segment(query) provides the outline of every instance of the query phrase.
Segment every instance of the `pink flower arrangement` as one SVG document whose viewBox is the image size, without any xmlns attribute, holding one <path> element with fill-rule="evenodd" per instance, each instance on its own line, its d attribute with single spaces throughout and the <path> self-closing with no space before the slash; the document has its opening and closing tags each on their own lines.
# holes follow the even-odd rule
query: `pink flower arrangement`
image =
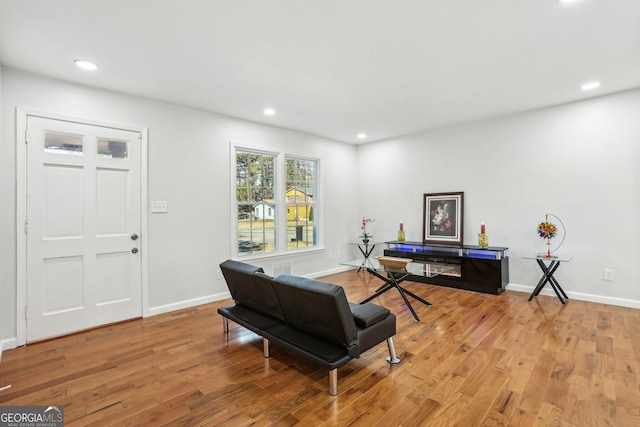
<svg viewBox="0 0 640 427">
<path fill-rule="evenodd" d="M 364 239 L 369 239 L 373 237 L 372 235 L 368 233 L 366 228 L 368 223 L 373 223 L 375 220 L 375 218 L 367 218 L 363 217 L 361 227 L 362 233 L 361 237 Z"/>
</svg>

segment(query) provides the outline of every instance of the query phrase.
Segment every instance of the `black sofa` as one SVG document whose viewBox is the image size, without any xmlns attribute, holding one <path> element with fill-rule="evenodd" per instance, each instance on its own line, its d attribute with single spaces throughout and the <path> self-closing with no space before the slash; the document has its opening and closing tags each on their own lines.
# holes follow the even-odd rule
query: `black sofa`
<svg viewBox="0 0 640 427">
<path fill-rule="evenodd" d="M 263 337 L 264 357 L 270 357 L 269 342 L 283 347 L 293 353 L 314 361 L 329 370 L 329 393 L 337 395 L 337 369 L 365 351 L 386 340 L 390 355 L 386 360 L 393 364 L 399 363 L 392 338 L 396 331 L 396 317 L 387 309 L 371 303 L 357 304 L 348 302 L 343 287 L 319 281 L 285 274 L 281 274 L 274 278 L 264 273 L 263 268 L 242 262 L 227 260 L 220 265 L 235 305 L 219 308 L 218 313 L 222 316 L 225 334 L 229 332 L 229 319 Z"/>
</svg>

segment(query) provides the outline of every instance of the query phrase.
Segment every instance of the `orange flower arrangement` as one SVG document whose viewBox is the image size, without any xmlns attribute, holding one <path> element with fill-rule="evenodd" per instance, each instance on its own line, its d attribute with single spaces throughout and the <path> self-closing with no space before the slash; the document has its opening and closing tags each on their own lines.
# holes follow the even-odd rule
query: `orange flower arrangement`
<svg viewBox="0 0 640 427">
<path fill-rule="evenodd" d="M 542 238 L 548 239 L 552 238 L 556 236 L 558 231 L 556 226 L 553 224 L 547 221 L 540 223 L 537 228 L 538 235 Z"/>
</svg>

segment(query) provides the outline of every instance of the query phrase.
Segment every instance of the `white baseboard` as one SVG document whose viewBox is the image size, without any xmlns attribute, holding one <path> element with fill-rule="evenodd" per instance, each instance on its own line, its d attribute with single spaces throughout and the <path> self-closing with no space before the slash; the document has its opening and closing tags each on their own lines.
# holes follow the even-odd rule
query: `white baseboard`
<svg viewBox="0 0 640 427">
<path fill-rule="evenodd" d="M 314 279 L 320 277 L 339 273 L 354 269 L 354 267 L 346 266 L 338 266 L 338 267 L 327 270 L 322 271 L 313 273 L 312 274 L 304 275 L 303 277 L 309 278 L 313 278 Z"/>
<path fill-rule="evenodd" d="M 640 309 L 640 301 L 636 300 L 613 297 L 577 292 L 565 291 L 569 299 L 613 305 L 631 308 Z M 506 287 L 506 289 L 531 294 L 536 287 L 509 283 Z M 540 292 L 541 295 L 556 296 L 555 292 L 548 285 Z"/>
<path fill-rule="evenodd" d="M 150 308 L 145 315 L 145 317 L 153 316 L 196 306 L 225 299 L 231 298 L 229 291 L 198 298 L 178 302 Z"/>
<path fill-rule="evenodd" d="M 230 298 L 231 297 L 229 292 L 223 292 L 221 293 L 207 296 L 165 305 L 151 308 L 145 313 L 144 317 L 148 317 L 169 312 L 217 301 Z M 0 340 L 0 361 L 1 363 L 3 350 L 7 349 L 12 349 L 17 347 L 17 338 L 11 338 L 9 339 Z"/>
<path fill-rule="evenodd" d="M 17 338 L 12 338 L 8 339 L 0 340 L 0 361 L 1 363 L 3 350 L 8 349 L 12 349 L 17 347 Z"/>
<path fill-rule="evenodd" d="M 640 300 L 636 300 L 620 298 L 577 292 L 568 292 L 565 290 L 569 299 L 573 299 L 578 300 L 618 306 L 640 309 Z M 346 266 L 339 266 L 339 267 L 303 276 L 309 278 L 315 278 L 335 274 L 353 269 L 352 267 Z M 532 286 L 509 283 L 505 289 L 531 294 L 535 287 Z M 541 295 L 556 296 L 553 290 L 548 285 L 541 291 Z"/>
<path fill-rule="evenodd" d="M 577 292 L 570 292 L 565 291 L 570 300 L 571 299 L 612 305 L 640 309 L 640 300 L 636 300 L 620 298 Z M 347 271 L 354 268 L 346 266 L 340 266 L 336 268 L 315 273 L 305 276 L 309 278 L 315 278 Z M 531 294 L 535 287 L 532 286 L 509 283 L 505 289 Z M 556 296 L 553 290 L 547 285 L 541 292 L 542 295 Z"/>
</svg>

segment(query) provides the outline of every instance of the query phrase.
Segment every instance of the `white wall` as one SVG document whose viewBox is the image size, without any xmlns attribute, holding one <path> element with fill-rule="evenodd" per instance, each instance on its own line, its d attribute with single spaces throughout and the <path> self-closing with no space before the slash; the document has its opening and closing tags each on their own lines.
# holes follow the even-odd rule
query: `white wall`
<svg viewBox="0 0 640 427">
<path fill-rule="evenodd" d="M 640 194 L 640 90 L 521 114 L 445 128 L 358 147 L 360 210 L 377 219 L 376 226 L 384 226 L 383 236 L 395 236 L 399 220 L 404 220 L 408 240 L 422 240 L 422 193 L 464 191 L 464 243 L 476 244 L 481 221 L 486 223 L 490 245 L 510 247 L 510 288 L 528 290 L 538 282 L 540 272 L 535 262 L 520 257 L 544 251 L 544 241 L 537 236 L 536 227 L 548 212 L 562 218 L 568 236 L 558 253 L 575 257 L 571 262 L 560 267 L 556 276 L 570 297 L 636 307 L 640 307 L 640 276 L 636 267 L 640 254 L 639 202 Z M 615 269 L 614 282 L 603 281 L 603 268 Z"/>
<path fill-rule="evenodd" d="M 394 239 L 399 221 L 404 220 L 408 241 L 422 238 L 422 193 L 465 191 L 465 243 L 474 244 L 481 220 L 486 222 L 491 244 L 510 247 L 511 288 L 527 290 L 537 282 L 540 273 L 534 262 L 520 258 L 545 249 L 534 229 L 548 211 L 557 215 L 565 222 L 568 236 L 561 252 L 575 257 L 556 274 L 571 297 L 640 307 L 639 277 L 635 264 L 640 254 L 639 206 L 640 161 L 640 90 L 537 111 L 441 129 L 356 147 L 301 133 L 168 104 L 61 82 L 9 68 L 0 68 L 0 148 L 0 290 L 0 340 L 10 344 L 16 333 L 15 107 L 24 107 L 97 119 L 145 126 L 149 128 L 149 200 L 168 200 L 170 213 L 149 215 L 149 258 L 150 306 L 155 313 L 210 299 L 227 291 L 224 282 L 216 278 L 217 264 L 230 256 L 229 141 L 321 157 L 324 239 L 325 250 L 310 254 L 257 261 L 269 273 L 273 263 L 291 261 L 293 274 L 312 276 L 339 270 L 338 250 L 344 259 L 356 255 L 348 244 L 358 236 L 361 216 L 378 218 L 369 228 L 377 240 Z M 615 269 L 615 282 L 602 281 L 602 268 Z"/>
<path fill-rule="evenodd" d="M 149 128 L 149 199 L 168 201 L 168 214 L 150 214 L 148 242 L 149 272 L 149 306 L 152 313 L 165 311 L 217 298 L 227 293 L 226 284 L 216 276 L 217 264 L 231 256 L 230 227 L 230 141 L 271 149 L 283 149 L 290 153 L 320 156 L 324 207 L 319 218 L 324 225 L 324 250 L 304 255 L 281 257 L 276 262 L 291 261 L 293 274 L 310 275 L 333 271 L 340 268 L 335 253 L 348 250 L 349 235 L 346 218 L 353 218 L 353 235 L 357 232 L 357 215 L 353 197 L 355 193 L 355 147 L 302 133 L 230 118 L 206 112 L 53 80 L 10 68 L 2 68 L 1 86 L 2 118 L 0 169 L 0 295 L 0 341 L 14 338 L 16 334 L 16 279 L 15 108 L 19 107 L 36 109 L 106 121 L 140 125 Z M 254 261 L 271 273 L 273 259 Z"/>
</svg>

